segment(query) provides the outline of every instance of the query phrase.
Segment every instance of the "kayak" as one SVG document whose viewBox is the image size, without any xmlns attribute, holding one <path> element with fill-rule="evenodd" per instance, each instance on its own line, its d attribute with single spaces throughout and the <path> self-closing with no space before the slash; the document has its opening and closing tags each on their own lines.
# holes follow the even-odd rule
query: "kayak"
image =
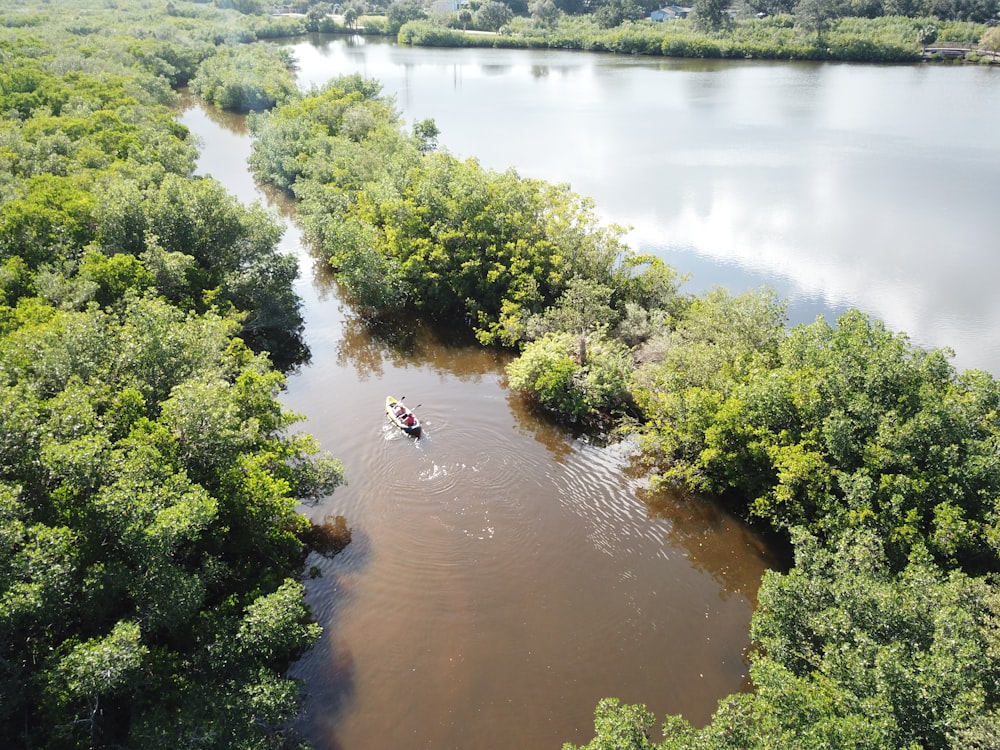
<svg viewBox="0 0 1000 750">
<path fill-rule="evenodd" d="M 419 421 L 413 412 L 403 404 L 402 400 L 389 396 L 386 399 L 386 413 L 390 420 L 398 427 L 406 433 L 412 436 L 419 437 L 421 432 L 421 426 Z"/>
</svg>

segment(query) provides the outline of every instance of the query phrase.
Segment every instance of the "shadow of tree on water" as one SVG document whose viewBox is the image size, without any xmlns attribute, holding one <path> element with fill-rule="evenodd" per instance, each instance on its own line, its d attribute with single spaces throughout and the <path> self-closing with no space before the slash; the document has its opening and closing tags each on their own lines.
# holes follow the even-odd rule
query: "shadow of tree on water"
<svg viewBox="0 0 1000 750">
<path fill-rule="evenodd" d="M 289 669 L 289 676 L 308 686 L 303 695 L 302 709 L 293 729 L 322 750 L 339 750 L 342 746 L 336 738 L 336 728 L 341 718 L 350 708 L 356 693 L 357 672 L 353 652 L 338 635 L 337 625 L 338 613 L 352 604 L 352 594 L 343 577 L 355 574 L 369 565 L 373 542 L 363 530 L 347 527 L 341 516 L 326 516 L 320 524 L 313 522 L 314 527 L 328 527 L 324 535 L 331 544 L 330 549 L 340 549 L 332 554 L 312 551 L 305 561 L 305 598 L 316 622 L 323 627 L 323 634 Z"/>
</svg>

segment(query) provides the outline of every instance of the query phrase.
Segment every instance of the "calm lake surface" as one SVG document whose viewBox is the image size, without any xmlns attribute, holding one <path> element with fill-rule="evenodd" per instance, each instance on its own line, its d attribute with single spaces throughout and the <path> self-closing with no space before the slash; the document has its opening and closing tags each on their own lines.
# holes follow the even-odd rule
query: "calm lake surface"
<svg viewBox="0 0 1000 750">
<path fill-rule="evenodd" d="M 373 332 L 358 324 L 288 218 L 288 204 L 260 192 L 244 168 L 250 145 L 241 119 L 190 106 L 180 118 L 205 142 L 198 170 L 214 175 L 244 201 L 262 200 L 289 221 L 282 247 L 300 257 L 307 342 L 313 358 L 290 376 L 283 402 L 306 418 L 302 426 L 345 463 L 349 484 L 308 514 L 344 514 L 353 530 L 353 543 L 333 561 L 309 559 L 323 574 L 305 584 L 325 637 L 292 669 L 308 692 L 303 728 L 319 750 L 395 747 L 463 749 L 551 748 L 590 740 L 595 702 L 609 694 L 703 724 L 725 694 L 746 688 L 747 630 L 761 573 L 775 563 L 762 541 L 716 507 L 657 498 L 645 502 L 623 446 L 601 447 L 576 438 L 531 414 L 503 385 L 503 356 L 443 343 L 424 330 Z M 602 216 L 633 228 L 628 240 L 692 275 L 691 292 L 722 284 L 736 291 L 767 285 L 787 299 L 792 323 L 860 306 L 925 346 L 953 346 L 957 365 L 1000 371 L 1000 305 L 992 293 L 997 254 L 1000 94 L 998 71 L 936 66 L 893 67 L 665 61 L 567 52 L 414 49 L 341 37 L 293 44 L 304 88 L 353 71 L 381 80 L 408 123 L 434 117 L 444 149 L 493 167 L 562 183 L 594 198 Z M 405 395 L 426 424 L 422 440 L 406 438 L 385 423 L 382 404 L 387 394 Z"/>
<path fill-rule="evenodd" d="M 433 117 L 441 131 L 440 144 L 459 157 L 475 156 L 486 166 L 569 184 L 579 193 L 593 197 L 603 215 L 632 228 L 632 245 L 660 255 L 692 277 L 688 289 L 696 291 L 720 284 L 737 291 L 767 285 L 789 300 L 791 323 L 804 322 L 854 306 L 875 315 L 922 346 L 954 348 L 958 365 L 1000 372 L 1000 297 L 994 293 L 1000 253 L 1000 68 L 923 65 L 904 66 L 677 60 L 589 53 L 511 50 L 439 50 L 404 47 L 359 38 L 294 45 L 302 85 L 319 85 L 337 74 L 357 72 L 382 82 L 408 123 Z"/>
</svg>

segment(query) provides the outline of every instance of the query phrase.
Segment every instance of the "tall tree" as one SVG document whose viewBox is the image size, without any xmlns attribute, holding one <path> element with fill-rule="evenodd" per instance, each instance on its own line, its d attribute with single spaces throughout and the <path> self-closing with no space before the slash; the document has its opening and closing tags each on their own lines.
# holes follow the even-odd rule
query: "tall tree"
<svg viewBox="0 0 1000 750">
<path fill-rule="evenodd" d="M 507 4 L 498 0 L 487 0 L 489 1 L 480 6 L 475 15 L 477 25 L 481 28 L 492 30 L 498 33 L 503 26 L 510 22 L 513 17 L 513 13 Z"/>
<path fill-rule="evenodd" d="M 794 12 L 797 23 L 807 30 L 815 34 L 818 40 L 828 27 L 831 20 L 836 17 L 835 10 L 827 0 L 798 0 L 795 5 Z"/>
<path fill-rule="evenodd" d="M 387 8 L 386 14 L 390 33 L 395 34 L 402 25 L 410 21 L 422 19 L 428 17 L 420 0 L 394 0 Z"/>
<path fill-rule="evenodd" d="M 533 0 L 529 5 L 529 12 L 536 23 L 544 27 L 554 27 L 558 22 L 561 12 L 552 0 Z"/>
<path fill-rule="evenodd" d="M 634 0 L 609 0 L 595 12 L 594 17 L 603 28 L 612 28 L 618 26 L 626 21 L 635 21 L 644 18 L 647 12 Z"/>
<path fill-rule="evenodd" d="M 692 7 L 692 15 L 697 26 L 702 29 L 715 31 L 729 24 L 730 20 L 728 13 L 732 0 L 694 0 Z"/>
</svg>

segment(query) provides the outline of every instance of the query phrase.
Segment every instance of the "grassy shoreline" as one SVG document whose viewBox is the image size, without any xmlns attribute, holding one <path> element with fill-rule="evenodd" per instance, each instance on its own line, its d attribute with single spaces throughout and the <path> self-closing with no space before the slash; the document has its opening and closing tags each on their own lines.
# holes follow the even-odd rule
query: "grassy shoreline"
<svg viewBox="0 0 1000 750">
<path fill-rule="evenodd" d="M 987 26 L 968 22 L 941 23 L 931 19 L 892 17 L 876 19 L 844 18 L 830 24 L 829 28 L 819 33 L 805 29 L 791 16 L 776 16 L 771 18 L 739 20 L 727 28 L 716 32 L 700 31 L 687 19 L 660 23 L 649 21 L 627 22 L 611 29 L 602 29 L 593 20 L 585 18 L 564 18 L 555 28 L 547 29 L 533 25 L 528 19 L 515 19 L 500 33 L 483 34 L 452 28 L 430 20 L 409 21 L 400 28 L 397 38 L 400 43 L 415 46 L 492 47 L 538 49 L 568 49 L 654 56 L 693 58 L 793 60 L 883 63 L 911 63 L 929 60 L 996 63 L 996 55 L 978 46 Z M 919 43 L 921 31 L 936 23 L 938 41 L 932 46 Z M 966 49 L 965 55 L 927 53 L 932 48 Z M 373 18 L 365 27 L 366 31 L 381 31 Z"/>
</svg>

